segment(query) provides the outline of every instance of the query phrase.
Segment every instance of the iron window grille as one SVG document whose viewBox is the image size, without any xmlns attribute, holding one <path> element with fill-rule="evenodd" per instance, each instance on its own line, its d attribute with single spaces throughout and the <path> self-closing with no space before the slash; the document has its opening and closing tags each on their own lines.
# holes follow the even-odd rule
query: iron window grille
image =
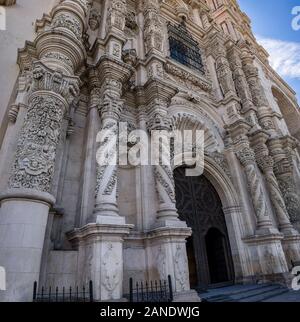
<svg viewBox="0 0 300 322">
<path fill-rule="evenodd" d="M 205 72 L 200 49 L 198 44 L 196 40 L 194 40 L 192 36 L 188 31 L 186 27 L 184 20 L 180 25 L 172 25 L 170 22 L 168 25 L 168 32 L 170 51 L 170 57 L 175 60 L 184 65 L 190 68 L 198 71 L 204 74 Z"/>
</svg>

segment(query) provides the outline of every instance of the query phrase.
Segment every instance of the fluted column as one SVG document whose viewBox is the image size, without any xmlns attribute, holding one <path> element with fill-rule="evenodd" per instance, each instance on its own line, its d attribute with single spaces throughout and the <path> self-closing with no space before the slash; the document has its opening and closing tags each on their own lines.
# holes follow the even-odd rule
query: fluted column
<svg viewBox="0 0 300 322">
<path fill-rule="evenodd" d="M 87 4 L 85 0 L 63 0 L 51 11 L 51 24 L 48 29 L 39 33 L 33 44 L 36 50 L 36 57 L 32 59 L 30 50 L 21 52 L 19 60 L 21 65 L 31 64 L 32 74 L 32 82 L 28 99 L 28 109 L 17 142 L 17 148 L 8 185 L 9 190 L 1 196 L 0 236 L 1 240 L 0 249 L 0 263 L 7 269 L 8 290 L 0 295 L 1 300 L 10 301 L 30 301 L 32 297 L 32 286 L 34 281 L 39 279 L 40 266 L 49 209 L 55 200 L 51 193 L 55 166 L 56 152 L 62 128 L 63 117 L 68 110 L 70 104 L 79 93 L 80 79 L 74 74 L 84 61 L 86 53 L 82 41 L 82 37 L 85 31 L 85 22 L 87 10 Z"/>
<path fill-rule="evenodd" d="M 253 147 L 255 152 L 258 165 L 262 171 L 266 180 L 267 187 L 270 194 L 271 201 L 275 211 L 279 226 L 281 233 L 282 231 L 285 235 L 296 234 L 298 233 L 293 229 L 283 197 L 280 190 L 279 185 L 274 173 L 273 169 L 274 163 L 273 158 L 269 155 L 269 151 L 266 143 L 270 135 L 260 131 L 253 135 L 251 139 Z"/>
</svg>

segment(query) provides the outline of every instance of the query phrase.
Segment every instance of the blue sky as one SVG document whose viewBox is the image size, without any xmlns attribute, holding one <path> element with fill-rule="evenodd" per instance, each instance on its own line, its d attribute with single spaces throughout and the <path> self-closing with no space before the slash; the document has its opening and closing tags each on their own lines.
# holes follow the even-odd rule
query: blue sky
<svg viewBox="0 0 300 322">
<path fill-rule="evenodd" d="M 300 30 L 294 31 L 292 27 L 292 21 L 295 16 L 292 15 L 292 9 L 297 6 L 300 6 L 300 0 L 238 0 L 241 8 L 248 15 L 252 21 L 252 26 L 254 34 L 258 37 L 259 42 L 267 49 L 270 54 L 270 63 L 275 69 L 287 82 L 297 92 L 298 102 L 300 102 Z"/>
</svg>

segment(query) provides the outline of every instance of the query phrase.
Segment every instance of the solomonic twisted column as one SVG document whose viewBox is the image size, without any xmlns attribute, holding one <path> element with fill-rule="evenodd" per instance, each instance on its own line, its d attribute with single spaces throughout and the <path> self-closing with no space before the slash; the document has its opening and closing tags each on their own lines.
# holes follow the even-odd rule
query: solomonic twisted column
<svg viewBox="0 0 300 322">
<path fill-rule="evenodd" d="M 274 160 L 274 172 L 278 182 L 280 190 L 284 199 L 290 219 L 293 224 L 299 224 L 300 220 L 300 200 L 299 193 L 297 190 L 295 181 L 294 176 L 294 172 L 291 151 L 296 147 L 294 143 L 294 139 L 288 137 L 284 138 L 271 139 L 268 143 L 270 151 Z"/>
<path fill-rule="evenodd" d="M 286 235 L 296 234 L 298 233 L 294 230 L 290 220 L 283 196 L 282 196 L 278 182 L 276 178 L 273 170 L 274 162 L 273 158 L 269 155 L 269 151 L 267 145 L 265 144 L 269 136 L 263 132 L 259 132 L 254 135 L 252 139 L 252 143 L 256 156 L 257 162 L 265 177 L 268 190 L 270 194 L 271 201 L 275 210 L 280 230 Z"/>
<path fill-rule="evenodd" d="M 118 216 L 117 197 L 117 182 L 118 160 L 118 139 L 119 128 L 118 124 L 124 103 L 121 99 L 122 82 L 111 79 L 106 79 L 103 89 L 102 99 L 99 110 L 102 121 L 102 130 L 99 138 L 101 141 L 100 146 L 97 152 L 97 173 L 96 196 L 96 200 L 95 213 L 99 216 Z"/>
<path fill-rule="evenodd" d="M 178 220 L 178 215 L 176 207 L 175 186 L 173 174 L 173 170 L 171 162 L 170 139 L 172 131 L 172 122 L 168 114 L 163 102 L 157 102 L 149 112 L 147 125 L 148 129 L 152 136 L 157 135 L 162 137 L 162 143 L 152 146 L 152 153 L 157 155 L 156 161 L 160 160 L 158 157 L 160 154 L 161 158 L 159 164 L 153 165 L 155 179 L 159 202 L 159 207 L 157 213 L 157 221 L 166 226 L 182 223 Z"/>
<path fill-rule="evenodd" d="M 269 214 L 268 209 L 266 202 L 266 198 L 261 180 L 259 176 L 256 161 L 254 150 L 250 147 L 250 143 L 247 134 L 251 127 L 246 123 L 241 120 L 229 126 L 229 130 L 233 139 L 235 153 L 237 157 L 243 166 L 245 170 L 248 186 L 251 194 L 257 221 L 256 232 L 257 235 L 267 235 L 271 233 L 278 233 L 278 231 L 274 228 Z"/>
<path fill-rule="evenodd" d="M 6 268 L 7 274 L 8 290 L 0 295 L 1 300 L 8 301 L 30 301 L 32 297 L 32 286 L 34 281 L 39 279 L 39 273 L 45 233 L 49 209 L 55 200 L 51 194 L 57 147 L 61 133 L 63 118 L 73 100 L 79 93 L 79 78 L 74 74 L 82 64 L 86 56 L 85 50 L 82 42 L 82 37 L 85 31 L 85 21 L 88 8 L 86 0 L 63 0 L 51 12 L 51 25 L 47 30 L 40 32 L 33 44 L 35 48 L 35 57 L 31 57 L 32 51 L 25 47 L 19 54 L 19 61 L 22 69 L 25 65 L 28 70 L 32 70 L 32 82 L 28 98 L 28 108 L 21 131 L 17 140 L 17 149 L 8 184 L 8 191 L 1 196 L 1 214 L 0 218 L 1 234 L 7 235 L 0 245 L 0 264 Z M 14 236 L 24 236 L 16 240 Z M 17 284 L 18 291 L 14 290 Z"/>
</svg>

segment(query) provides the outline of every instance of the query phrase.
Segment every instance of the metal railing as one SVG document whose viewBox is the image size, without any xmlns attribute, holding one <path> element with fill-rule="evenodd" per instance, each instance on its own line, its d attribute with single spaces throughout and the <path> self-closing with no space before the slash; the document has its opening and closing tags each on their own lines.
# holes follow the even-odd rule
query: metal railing
<svg viewBox="0 0 300 322">
<path fill-rule="evenodd" d="M 68 288 L 64 287 L 61 288 L 57 287 L 52 288 L 51 286 L 47 288 L 41 287 L 40 292 L 38 289 L 38 284 L 35 280 L 33 288 L 33 302 L 94 302 L 93 291 L 93 284 L 90 280 L 88 287 L 83 286 L 81 289 L 77 286 L 73 288 L 71 287 Z"/>
<path fill-rule="evenodd" d="M 135 286 L 131 277 L 129 283 L 129 291 L 130 289 L 129 300 L 131 302 L 173 302 L 173 294 L 171 277 L 169 274 L 167 282 L 166 280 L 153 281 L 137 282 L 136 281 Z"/>
</svg>

